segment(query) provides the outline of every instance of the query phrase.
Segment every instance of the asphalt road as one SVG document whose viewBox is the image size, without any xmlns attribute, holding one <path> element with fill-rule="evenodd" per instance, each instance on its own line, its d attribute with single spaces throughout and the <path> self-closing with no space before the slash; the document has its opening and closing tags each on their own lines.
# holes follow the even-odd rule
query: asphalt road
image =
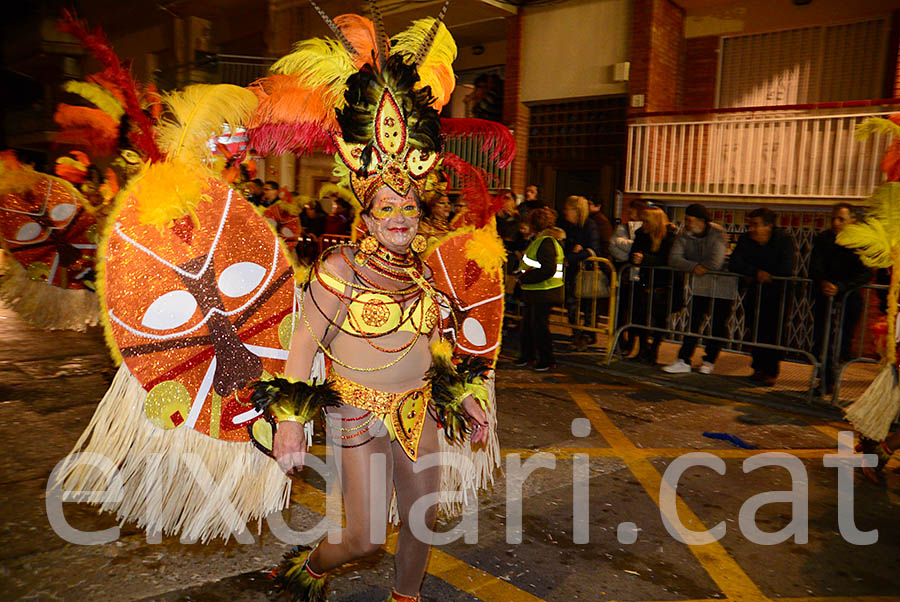
<svg viewBox="0 0 900 602">
<path fill-rule="evenodd" d="M 823 457 L 837 453 L 840 423 L 727 399 L 727 391 L 681 392 L 580 365 L 541 375 L 503 363 L 498 367 L 497 388 L 504 466 L 492 491 L 484 492 L 477 501 L 477 543 L 456 541 L 433 549 L 422 593 L 424 601 L 546 601 L 781 600 L 787 602 L 900 601 L 900 475 L 890 466 L 885 487 L 874 487 L 855 474 L 852 514 L 838 496 L 838 469 L 823 466 Z M 182 544 L 172 538 L 155 545 L 131 525 L 123 525 L 116 542 L 94 546 L 70 545 L 52 530 L 45 509 L 45 489 L 50 471 L 75 443 L 113 374 L 100 333 L 44 332 L 30 328 L 0 306 L 0 596 L 5 600 L 266 600 L 270 586 L 265 574 L 287 549 L 264 525 L 252 544 Z M 385 600 L 390 585 L 394 532 L 378 557 L 340 571 L 333 579 L 329 601 Z M 321 521 L 326 497 L 317 478 L 304 476 L 295 480 L 287 523 L 299 530 Z M 65 504 L 65 516 L 72 527 L 91 531 L 115 526 L 113 518 L 83 504 Z M 515 489 L 516 463 L 529 466 L 541 463 L 523 482 L 522 531 L 509 530 L 514 513 L 505 491 Z M 685 544 L 686 530 L 703 531 L 722 525 L 725 535 L 707 543 Z M 780 466 L 763 466 L 747 472 L 746 459 L 772 463 L 772 451 L 789 454 L 794 472 Z M 877 542 L 865 546 L 847 542 L 849 516 L 858 531 L 877 531 Z M 687 466 L 673 491 L 663 476 L 686 462 L 718 462 L 717 468 Z M 730 434 L 759 449 L 745 449 L 702 435 L 706 430 Z M 771 546 L 759 542 L 768 533 L 794 529 L 799 535 Z M 753 495 L 780 491 L 786 493 L 752 512 Z"/>
</svg>

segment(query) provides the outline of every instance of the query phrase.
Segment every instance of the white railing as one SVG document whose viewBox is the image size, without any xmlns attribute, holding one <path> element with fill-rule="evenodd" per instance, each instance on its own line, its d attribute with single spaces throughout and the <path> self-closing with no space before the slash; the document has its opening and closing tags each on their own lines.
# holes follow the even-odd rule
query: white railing
<svg viewBox="0 0 900 602">
<path fill-rule="evenodd" d="M 891 137 L 877 134 L 862 142 L 855 140 L 854 127 L 869 117 L 883 117 L 895 112 L 882 107 L 873 107 L 870 113 L 858 109 L 852 114 L 812 114 L 808 112 L 755 112 L 699 115 L 696 121 L 684 115 L 671 118 L 649 117 L 643 122 L 630 124 L 628 130 L 628 158 L 626 172 L 626 191 L 630 193 L 791 198 L 839 198 L 856 199 L 866 197 L 885 179 L 879 168 L 884 152 L 891 142 Z"/>
<path fill-rule="evenodd" d="M 486 183 L 489 189 L 494 190 L 510 188 L 511 184 L 511 166 L 500 168 L 490 155 L 482 150 L 483 136 L 475 135 L 471 137 L 452 139 L 445 141 L 443 150 L 458 156 L 473 166 L 482 169 L 488 176 Z M 458 177 L 451 174 L 451 189 L 458 190 L 462 187 Z"/>
</svg>

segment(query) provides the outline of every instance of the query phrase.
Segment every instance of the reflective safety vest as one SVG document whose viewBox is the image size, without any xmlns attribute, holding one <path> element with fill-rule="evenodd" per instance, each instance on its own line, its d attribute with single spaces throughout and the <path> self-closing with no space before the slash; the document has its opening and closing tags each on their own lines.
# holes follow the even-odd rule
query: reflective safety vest
<svg viewBox="0 0 900 602">
<path fill-rule="evenodd" d="M 540 282 L 520 285 L 523 290 L 547 290 L 562 287 L 564 283 L 563 276 L 564 274 L 563 269 L 564 253 L 562 248 L 558 241 L 551 236 L 538 236 L 529 245 L 522 260 L 529 270 L 542 267 L 537 257 L 539 249 L 544 239 L 550 238 L 554 245 L 556 253 L 556 269 L 554 274 L 549 278 Z"/>
</svg>

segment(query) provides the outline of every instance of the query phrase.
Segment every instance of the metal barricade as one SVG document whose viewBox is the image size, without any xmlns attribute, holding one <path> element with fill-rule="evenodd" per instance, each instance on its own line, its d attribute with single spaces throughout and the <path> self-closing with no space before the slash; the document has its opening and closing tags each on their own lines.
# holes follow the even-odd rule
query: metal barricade
<svg viewBox="0 0 900 602">
<path fill-rule="evenodd" d="M 569 327 L 575 332 L 595 333 L 604 337 L 606 347 L 610 346 L 615 329 L 616 320 L 615 316 L 616 300 L 619 289 L 619 276 L 614 266 L 607 258 L 591 257 L 581 263 L 575 287 L 565 286 L 563 291 L 572 291 L 574 298 L 566 297 L 561 307 L 555 309 L 551 317 L 551 324 L 558 327 Z M 507 273 L 504 265 L 507 295 L 504 318 L 513 321 L 518 321 L 522 318 L 521 301 L 514 297 L 515 276 Z M 568 307 L 574 307 L 574 312 L 567 311 Z"/>
<path fill-rule="evenodd" d="M 617 344 L 623 332 L 631 328 L 666 335 L 674 341 L 687 336 L 722 343 L 722 349 L 744 353 L 744 347 L 768 349 L 804 360 L 813 367 L 807 399 L 812 400 L 816 378 L 823 366 L 830 333 L 826 328 L 819 357 L 814 353 L 813 316 L 815 297 L 811 279 L 795 277 L 773 277 L 767 289 L 738 274 L 727 272 L 708 272 L 713 278 L 713 288 L 708 296 L 694 295 L 691 274 L 665 266 L 642 266 L 628 264 L 620 271 L 619 282 L 634 284 L 630 286 L 619 285 L 619 291 L 628 290 L 627 303 L 623 303 L 622 295 L 617 295 L 614 312 L 621 318 L 612 338 L 607 354 L 607 363 L 611 362 Z M 715 303 L 719 299 L 730 300 L 724 334 L 713 334 L 716 314 L 725 303 Z M 708 299 L 709 313 L 697 322 L 691 314 L 695 299 Z M 736 284 L 734 297 L 729 299 L 727 290 L 717 290 L 718 286 L 726 287 L 729 279 Z M 831 314 L 832 299 L 828 298 L 827 314 Z M 679 277 L 686 279 L 682 286 L 678 284 Z M 774 328 L 769 324 L 774 317 Z"/>
<path fill-rule="evenodd" d="M 828 348 L 828 352 L 838 360 L 834 363 L 835 377 L 832 404 L 837 404 L 845 373 L 850 366 L 856 363 L 878 364 L 881 360 L 875 335 L 867 326 L 871 315 L 873 296 L 880 295 L 887 295 L 889 286 L 885 285 L 869 284 L 856 289 L 846 291 L 840 298 L 839 319 L 830 323 L 827 331 L 832 332 L 834 344 Z M 844 327 L 846 320 L 853 320 L 854 316 L 848 314 L 849 300 L 851 296 L 859 294 L 860 312 L 854 330 L 861 324 L 858 335 L 854 338 L 851 332 L 851 343 L 846 343 L 845 338 Z M 846 357 L 842 352 L 842 347 L 846 344 Z"/>
<path fill-rule="evenodd" d="M 581 263 L 572 291 L 574 295 L 574 316 L 570 315 L 569 324 L 573 331 L 586 332 L 604 335 L 607 351 L 611 346 L 615 329 L 616 305 L 615 300 L 618 294 L 618 273 L 610 260 L 600 257 L 589 257 Z M 606 310 L 605 315 L 600 311 L 605 305 Z"/>
</svg>

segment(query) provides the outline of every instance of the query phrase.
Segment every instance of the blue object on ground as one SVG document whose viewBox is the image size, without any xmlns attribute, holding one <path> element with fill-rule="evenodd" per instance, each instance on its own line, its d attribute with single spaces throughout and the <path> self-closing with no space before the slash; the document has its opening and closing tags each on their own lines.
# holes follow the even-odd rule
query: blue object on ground
<svg viewBox="0 0 900 602">
<path fill-rule="evenodd" d="M 726 441 L 739 448 L 748 449 L 759 449 L 755 446 L 747 443 L 735 435 L 727 433 L 715 432 L 702 432 L 704 437 Z"/>
</svg>

